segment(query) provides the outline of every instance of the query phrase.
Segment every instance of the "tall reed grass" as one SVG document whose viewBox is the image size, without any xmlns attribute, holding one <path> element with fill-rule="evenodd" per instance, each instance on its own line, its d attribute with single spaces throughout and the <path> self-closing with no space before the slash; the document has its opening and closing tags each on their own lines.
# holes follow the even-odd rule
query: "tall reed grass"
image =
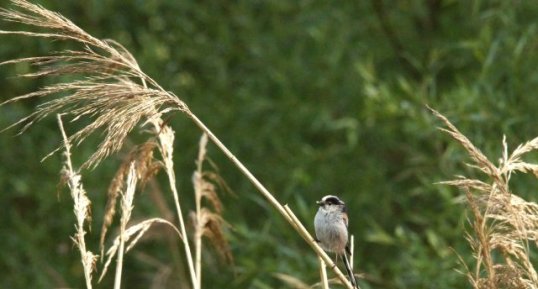
<svg viewBox="0 0 538 289">
<path fill-rule="evenodd" d="M 503 150 L 497 166 L 492 162 L 462 133 L 444 116 L 432 109 L 433 114 L 443 122 L 446 128 L 440 128 L 463 146 L 471 160 L 470 167 L 478 171 L 483 177 L 479 179 L 459 175 L 455 180 L 440 182 L 444 184 L 458 187 L 462 190 L 471 215 L 469 219 L 471 226 L 466 236 L 473 253 L 473 263 L 468 264 L 461 258 L 465 273 L 471 285 L 476 289 L 509 289 L 538 288 L 538 276 L 530 256 L 535 253 L 538 237 L 538 204 L 525 200 L 510 188 L 510 182 L 512 175 L 516 173 L 531 173 L 538 178 L 538 165 L 524 161 L 523 157 L 527 154 L 538 149 L 538 138 L 519 145 L 510 153 L 505 136 L 502 141 Z"/>
<path fill-rule="evenodd" d="M 341 283 L 348 288 L 353 287 L 330 258 L 318 245 L 289 207 L 280 203 L 228 149 L 187 106 L 180 97 L 166 90 L 141 70 L 135 58 L 125 47 L 113 40 L 97 39 L 60 14 L 23 0 L 10 0 L 15 9 L 0 8 L 0 16 L 2 20 L 28 25 L 28 30 L 10 31 L 0 30 L 0 34 L 9 34 L 75 43 L 79 49 L 70 50 L 66 49 L 49 55 L 3 61 L 0 66 L 17 63 L 27 63 L 38 71 L 19 75 L 28 78 L 45 77 L 56 79 L 56 83 L 6 101 L 2 105 L 31 98 L 46 98 L 45 102 L 32 113 L 9 127 L 21 126 L 21 133 L 34 123 L 50 115 L 59 115 L 59 122 L 64 142 L 56 151 L 65 150 L 67 156 L 91 134 L 102 132 L 104 136 L 96 150 L 82 165 L 81 169 L 97 167 L 102 160 L 120 151 L 123 147 L 127 137 L 137 126 L 151 132 L 147 141 L 134 149 L 120 167 L 109 188 L 101 235 L 101 258 L 106 257 L 99 280 L 107 273 L 112 260 L 116 257 L 115 288 L 121 287 L 123 257 L 137 242 L 153 223 L 163 223 L 169 225 L 176 232 L 186 260 L 190 286 L 194 289 L 202 288 L 202 237 L 208 237 L 226 261 L 231 262 L 232 257 L 222 230 L 226 223 L 222 218 L 220 202 L 217 196 L 215 183 L 221 183 L 216 174 L 206 172 L 202 168 L 206 153 L 205 148 L 209 138 L 252 183 L 281 216 L 283 216 L 319 257 L 322 262 L 327 263 Z M 175 132 L 163 119 L 163 115 L 179 111 L 192 120 L 203 132 L 197 166 L 193 179 L 196 204 L 191 219 L 194 224 L 194 232 L 187 232 L 185 215 L 180 193 L 177 188 L 173 157 Z M 172 223 L 162 218 L 149 219 L 132 225 L 131 215 L 136 205 L 135 191 L 161 169 L 167 176 L 169 191 L 173 197 L 178 223 Z M 86 249 L 84 241 L 84 225 L 89 219 L 90 201 L 84 192 L 79 171 L 74 169 L 68 157 L 65 163 L 65 177 L 73 196 L 77 220 L 75 242 L 81 252 L 87 288 L 92 288 L 92 276 L 97 256 Z M 116 215 L 119 199 L 120 229 L 111 246 L 104 252 L 108 229 Z M 83 121 L 88 124 L 69 137 L 64 132 L 62 118 L 72 122 Z M 156 150 L 160 157 L 153 156 Z"/>
</svg>

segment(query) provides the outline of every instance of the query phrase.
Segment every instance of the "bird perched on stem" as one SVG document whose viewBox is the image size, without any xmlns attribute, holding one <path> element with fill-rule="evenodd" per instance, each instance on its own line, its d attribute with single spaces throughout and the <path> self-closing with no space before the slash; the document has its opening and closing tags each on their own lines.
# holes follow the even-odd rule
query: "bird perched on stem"
<svg viewBox="0 0 538 289">
<path fill-rule="evenodd" d="M 349 260 L 348 256 L 351 257 L 351 253 L 349 249 L 348 238 L 348 220 L 347 209 L 344 202 L 334 195 L 327 195 L 317 202 L 319 207 L 314 220 L 316 240 L 325 251 L 329 252 L 336 253 L 336 257 L 342 256 L 347 273 L 354 288 L 358 288 L 356 282 Z"/>
</svg>

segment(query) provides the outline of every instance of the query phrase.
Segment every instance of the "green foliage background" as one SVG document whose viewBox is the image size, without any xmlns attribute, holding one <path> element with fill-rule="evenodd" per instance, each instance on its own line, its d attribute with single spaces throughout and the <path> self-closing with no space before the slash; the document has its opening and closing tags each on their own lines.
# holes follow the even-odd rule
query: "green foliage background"
<svg viewBox="0 0 538 289">
<path fill-rule="evenodd" d="M 463 149 L 436 129 L 439 124 L 425 108 L 426 103 L 447 115 L 493 161 L 500 156 L 502 135 L 506 134 L 510 148 L 538 135 L 536 120 L 538 81 L 537 33 L 538 1 L 454 1 L 450 0 L 360 1 L 145 1 L 90 1 L 38 1 L 46 7 L 59 12 L 96 37 L 116 39 L 131 51 L 147 74 L 182 98 L 192 109 L 282 202 L 290 205 L 311 230 L 316 200 L 326 194 L 339 194 L 350 207 L 350 229 L 356 240 L 355 266 L 368 277 L 360 282 L 362 288 L 470 288 L 465 277 L 454 269 L 464 270 L 452 248 L 466 260 L 472 260 L 464 235 L 466 227 L 465 206 L 457 202 L 458 190 L 434 184 L 468 172 Z M 18 137 L 14 129 L 0 135 L 0 288 L 83 288 L 83 275 L 78 253 L 69 237 L 74 232 L 71 200 L 66 192 L 57 193 L 61 156 L 55 156 L 41 163 L 40 159 L 60 143 L 60 135 L 53 116 Z M 234 267 L 220 263 L 211 250 L 205 252 L 204 288 L 286 288 L 272 273 L 286 273 L 311 284 L 319 281 L 317 259 L 304 242 L 213 145 L 209 154 L 236 195 L 222 194 L 225 218 L 232 226 L 227 232 L 235 259 Z M 170 253 L 168 241 L 157 232 L 125 257 L 124 288 L 150 288 L 158 269 L 141 260 L 141 253 L 172 267 L 179 258 Z M 176 114 L 169 120 L 176 132 L 176 172 L 185 211 L 193 207 L 191 179 L 200 131 L 182 115 Z M 113 156 L 94 171 L 83 171 L 85 186 L 93 202 L 92 232 L 88 235 L 92 250 L 96 251 L 107 186 L 121 158 Z M 40 55 L 67 48 L 62 43 L 12 36 L 1 36 L 0 60 Z M 38 89 L 52 80 L 28 80 L 13 77 L 32 68 L 24 65 L 0 66 L 1 100 Z M 43 100 L 32 100 L 0 108 L 0 126 L 5 127 L 33 110 Z M 142 192 L 135 201 L 135 218 L 160 215 L 148 193 Z M 516 175 L 514 188 L 528 198 L 535 199 L 536 182 Z M 78 164 L 91 153 L 98 140 L 97 136 L 74 150 Z M 175 288 L 185 276 L 174 270 L 166 287 Z M 0 29 L 23 29 L 18 25 L 2 22 Z M 148 136 L 135 131 L 132 143 Z M 110 275 L 99 288 L 110 288 Z M 69 132 L 77 131 L 76 124 L 67 127 Z"/>
</svg>

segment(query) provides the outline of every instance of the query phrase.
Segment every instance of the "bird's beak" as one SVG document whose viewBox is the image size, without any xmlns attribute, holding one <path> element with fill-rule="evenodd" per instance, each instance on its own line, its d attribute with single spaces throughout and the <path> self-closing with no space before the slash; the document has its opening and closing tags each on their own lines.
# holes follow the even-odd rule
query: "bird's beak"
<svg viewBox="0 0 538 289">
<path fill-rule="evenodd" d="M 322 201 L 316 201 L 316 205 L 317 203 L 320 207 L 321 206 L 325 203 Z"/>
</svg>

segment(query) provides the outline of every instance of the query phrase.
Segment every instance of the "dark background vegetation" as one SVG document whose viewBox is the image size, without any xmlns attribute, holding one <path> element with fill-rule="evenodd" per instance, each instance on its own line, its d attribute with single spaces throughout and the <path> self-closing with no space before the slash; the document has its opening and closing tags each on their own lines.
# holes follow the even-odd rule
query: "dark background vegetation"
<svg viewBox="0 0 538 289">
<path fill-rule="evenodd" d="M 350 228 L 356 238 L 355 266 L 367 276 L 361 288 L 470 288 L 454 250 L 466 260 L 472 260 L 464 235 L 467 225 L 464 205 L 457 202 L 458 190 L 434 184 L 467 173 L 464 150 L 435 128 L 440 125 L 425 108 L 426 103 L 447 115 L 492 161 L 500 158 L 502 134 L 506 135 L 511 148 L 538 135 L 536 120 L 538 82 L 537 31 L 538 4 L 534 1 L 453 1 L 449 0 L 363 1 L 115 1 L 95 0 L 87 1 L 39 1 L 43 6 L 61 13 L 96 37 L 114 39 L 126 46 L 138 60 L 143 70 L 167 89 L 176 93 L 283 203 L 288 203 L 311 231 L 316 201 L 325 194 L 338 194 L 349 204 Z M 75 231 L 72 204 L 68 191 L 57 192 L 61 158 L 58 154 L 41 163 L 40 159 L 61 142 L 55 118 L 50 116 L 19 137 L 14 129 L 0 134 L 0 288 L 83 288 L 83 274 L 78 252 L 69 237 Z M 235 260 L 234 267 L 222 264 L 209 249 L 206 253 L 203 282 L 206 288 L 286 288 L 272 273 L 287 273 L 309 284 L 319 281 L 316 257 L 306 244 L 216 148 L 210 145 L 209 154 L 236 195 L 223 193 L 224 217 L 232 226 L 227 231 Z M 181 283 L 185 275 L 176 273 L 177 257 L 165 236 L 168 231 L 157 228 L 125 258 L 124 288 L 150 288 L 162 267 L 174 269 L 166 285 L 171 288 Z M 191 179 L 200 131 L 180 113 L 169 119 L 176 132 L 175 163 L 184 211 L 193 207 Z M 107 187 L 122 156 L 114 156 L 93 171 L 83 171 L 84 182 L 93 202 L 93 223 L 88 239 L 91 250 L 96 251 Z M 0 61 L 21 57 L 41 55 L 70 47 L 62 43 L 14 36 L 0 36 Z M 41 88 L 52 80 L 15 79 L 14 75 L 32 70 L 26 65 L 0 66 L 1 100 Z M 0 124 L 3 128 L 34 110 L 40 99 L 0 107 Z M 149 187 L 135 199 L 135 218 L 162 216 Z M 536 182 L 516 175 L 514 188 L 533 200 Z M 78 165 L 93 151 L 99 136 L 74 149 Z M 148 137 L 142 132 L 134 131 L 131 144 Z M 172 209 L 174 205 L 164 185 L 161 194 Z M 24 27 L 3 22 L 0 29 L 20 29 Z M 99 288 L 109 288 L 110 275 Z M 76 131 L 79 125 L 67 125 L 68 132 Z M 9 7 L 7 0 L 1 0 L 1 7 Z"/>
</svg>

